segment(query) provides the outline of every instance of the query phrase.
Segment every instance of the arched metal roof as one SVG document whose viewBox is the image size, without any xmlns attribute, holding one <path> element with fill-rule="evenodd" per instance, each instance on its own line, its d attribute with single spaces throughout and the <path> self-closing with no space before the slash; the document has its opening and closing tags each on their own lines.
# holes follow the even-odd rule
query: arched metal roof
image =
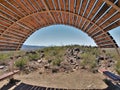
<svg viewBox="0 0 120 90">
<path fill-rule="evenodd" d="M 102 48 L 110 48 L 114 47 L 117 48 L 118 46 L 108 32 L 110 30 L 118 26 L 120 26 L 120 0 L 0 0 L 0 51 L 7 50 L 19 50 L 24 42 L 32 33 L 41 28 L 47 26 L 55 24 L 63 24 L 70 25 L 76 27 L 80 29 L 86 33 L 91 37 L 92 37 L 98 46 Z"/>
</svg>

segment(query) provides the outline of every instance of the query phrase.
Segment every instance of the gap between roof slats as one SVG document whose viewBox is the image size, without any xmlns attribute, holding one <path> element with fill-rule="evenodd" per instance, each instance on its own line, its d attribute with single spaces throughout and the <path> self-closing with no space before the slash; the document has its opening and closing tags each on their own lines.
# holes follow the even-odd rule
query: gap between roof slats
<svg viewBox="0 0 120 90">
<path fill-rule="evenodd" d="M 87 0 L 85 4 L 84 2 L 82 7 L 83 13 L 80 15 L 82 16 L 79 23 L 79 27 L 82 28 L 82 25 L 81 25 L 83 21 L 83 18 L 85 14 L 89 4 L 90 0 Z M 83 8 L 84 6 L 84 10 Z"/>
<path fill-rule="evenodd" d="M 106 10 L 95 22 L 91 27 L 92 27 L 105 15 L 109 12 L 112 7 L 111 5 L 110 7 L 106 9 Z M 96 28 L 92 28 L 94 29 L 90 28 L 93 29 L 90 31 L 95 31 L 93 30 L 97 29 L 97 26 Z M 117 3 L 118 0 L 116 0 L 114 3 L 114 4 Z M 90 30 L 89 28 L 88 30 Z M 102 9 L 101 8 L 101 10 L 102 10 Z"/>
</svg>

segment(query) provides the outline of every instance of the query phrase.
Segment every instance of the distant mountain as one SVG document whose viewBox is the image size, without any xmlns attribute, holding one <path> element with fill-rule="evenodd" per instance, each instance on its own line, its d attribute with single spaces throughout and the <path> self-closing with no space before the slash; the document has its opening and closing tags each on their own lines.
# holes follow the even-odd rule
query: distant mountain
<svg viewBox="0 0 120 90">
<path fill-rule="evenodd" d="M 23 45 L 21 48 L 21 50 L 27 50 L 25 51 L 34 50 L 41 49 L 47 47 L 45 46 L 37 46 L 27 45 Z"/>
</svg>

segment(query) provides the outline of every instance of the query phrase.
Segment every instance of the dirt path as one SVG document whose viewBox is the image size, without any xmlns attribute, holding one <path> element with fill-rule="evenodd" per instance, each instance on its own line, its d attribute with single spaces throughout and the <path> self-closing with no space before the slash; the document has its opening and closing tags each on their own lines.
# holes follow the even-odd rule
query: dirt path
<svg viewBox="0 0 120 90">
<path fill-rule="evenodd" d="M 35 85 L 41 86 L 52 87 L 60 88 L 75 89 L 101 89 L 105 88 L 108 86 L 101 80 L 104 78 L 103 75 L 99 74 L 101 73 L 95 74 L 94 74 L 90 72 L 81 70 L 82 71 L 73 72 L 66 74 L 68 73 L 64 73 L 48 74 L 41 74 L 40 76 L 39 72 L 34 72 L 27 75 L 15 75 L 15 78 L 20 80 L 25 83 Z M 5 80 L 4 82 L 6 82 Z"/>
</svg>

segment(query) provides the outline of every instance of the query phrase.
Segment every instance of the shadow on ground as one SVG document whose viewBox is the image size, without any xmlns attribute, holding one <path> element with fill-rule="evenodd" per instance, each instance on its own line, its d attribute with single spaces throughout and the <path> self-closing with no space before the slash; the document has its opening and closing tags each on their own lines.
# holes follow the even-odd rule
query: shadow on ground
<svg viewBox="0 0 120 90">
<path fill-rule="evenodd" d="M 114 84 L 110 81 L 112 80 L 104 79 L 103 81 L 109 86 L 105 89 L 103 90 L 120 90 L 120 85 L 118 84 Z"/>
<path fill-rule="evenodd" d="M 3 86 L 0 90 L 7 90 L 14 86 L 15 85 L 17 86 L 13 89 L 16 90 L 74 90 L 72 89 L 64 89 L 60 88 L 62 89 L 58 88 L 60 89 L 56 88 L 44 87 L 40 86 L 28 85 L 30 84 L 20 83 L 21 84 L 17 85 L 16 84 L 21 81 L 19 80 L 14 80 L 14 82 L 10 82 L 6 85 Z M 108 86 L 108 87 L 104 89 L 77 89 L 78 90 L 120 90 L 120 85 L 116 84 L 115 86 L 110 80 L 105 79 L 103 80 Z M 76 90 L 76 89 L 75 89 L 75 90 Z"/>
<path fill-rule="evenodd" d="M 15 85 L 19 82 L 21 81 L 19 80 L 13 79 L 15 80 L 10 80 L 8 84 L 4 85 L 1 89 L 0 87 L 0 90 L 7 90 L 14 86 Z"/>
</svg>

